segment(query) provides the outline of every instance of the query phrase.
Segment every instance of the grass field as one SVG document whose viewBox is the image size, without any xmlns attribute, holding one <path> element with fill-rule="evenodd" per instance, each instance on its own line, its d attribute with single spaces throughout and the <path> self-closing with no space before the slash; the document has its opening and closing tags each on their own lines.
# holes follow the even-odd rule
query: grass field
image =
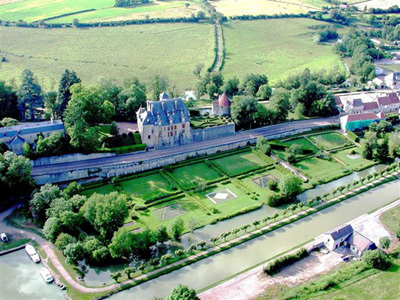
<svg viewBox="0 0 400 300">
<path fill-rule="evenodd" d="M 241 153 L 221 158 L 220 158 L 213 161 L 222 169 L 228 173 L 233 176 L 239 174 L 252 171 L 262 166 L 266 165 L 264 161 L 259 157 L 251 152 L 244 152 L 246 153 Z"/>
<path fill-rule="evenodd" d="M 276 0 L 278 1 L 260 0 L 221 0 L 211 2 L 218 12 L 222 13 L 226 16 L 247 15 L 258 15 L 263 14 L 268 15 L 281 14 L 288 13 L 286 14 L 303 13 L 311 10 L 314 11 L 319 10 L 324 6 L 328 6 L 329 4 L 321 0 L 294 0 L 284 1 Z"/>
<path fill-rule="evenodd" d="M 2 80 L 10 80 L 14 77 L 18 82 L 23 69 L 29 69 L 34 72 L 41 84 L 48 88 L 56 88 L 61 75 L 66 68 L 74 70 L 83 81 L 88 84 L 97 82 L 103 78 L 109 78 L 121 82 L 125 79 L 136 77 L 145 82 L 149 82 L 156 74 L 168 76 L 171 82 L 180 90 L 187 88 L 192 88 L 197 80 L 192 72 L 197 63 L 204 63 L 206 67 L 212 65 L 214 42 L 214 26 L 207 24 L 153 24 L 124 27 L 81 29 L 38 29 L 10 27 L 0 27 L 1 55 L 6 57 L 7 62 L 0 64 L 0 75 Z"/>
<path fill-rule="evenodd" d="M 264 188 L 255 183 L 254 180 L 262 176 L 266 176 L 271 175 L 279 180 L 281 180 L 284 176 L 284 174 L 274 168 L 265 172 L 257 174 L 247 177 L 242 180 L 245 184 L 259 194 L 260 194 L 261 198 L 259 199 L 263 200 L 267 199 L 267 197 L 274 193 L 275 193 L 275 192 L 270 190 L 268 187 L 264 187 Z M 277 194 L 280 191 L 276 191 Z"/>
<path fill-rule="evenodd" d="M 323 134 L 310 136 L 309 138 L 314 142 L 321 148 L 326 150 L 330 150 L 340 148 L 351 142 L 347 139 L 347 138 L 338 133 L 334 132 L 329 132 L 331 133 L 325 133 Z"/>
<path fill-rule="evenodd" d="M 168 182 L 157 173 L 154 174 L 123 181 L 121 183 L 121 189 L 128 194 L 137 199 L 139 203 L 143 203 L 143 201 L 147 199 L 169 194 L 173 191 Z M 103 186 L 92 189 L 87 190 L 83 193 L 88 196 L 94 193 L 106 194 L 116 190 L 115 186 L 112 184 L 108 184 Z"/>
<path fill-rule="evenodd" d="M 226 49 L 227 53 L 223 72 L 226 79 L 235 76 L 241 79 L 247 74 L 253 72 L 267 75 L 271 83 L 275 83 L 291 74 L 302 72 L 306 67 L 313 71 L 324 69 L 329 70 L 337 66 L 344 71 L 344 66 L 339 56 L 335 53 L 331 44 L 317 44 L 313 42 L 313 36 L 322 28 L 329 25 L 323 22 L 306 19 L 276 19 L 272 20 L 242 21 L 231 21 L 223 25 L 226 42 Z M 344 31 L 340 28 L 339 33 Z"/>
<path fill-rule="evenodd" d="M 373 161 L 372 161 L 362 158 L 361 153 L 361 151 L 359 147 L 354 147 L 354 148 L 343 150 L 333 154 L 333 155 L 341 161 L 345 163 L 350 169 L 356 169 L 363 168 L 377 164 Z M 352 159 L 349 157 L 355 157 L 353 156 L 348 156 L 350 150 L 354 150 L 356 154 L 360 156 L 360 157 Z"/>
<path fill-rule="evenodd" d="M 298 138 L 285 141 L 284 142 L 285 144 L 290 145 L 295 144 L 305 148 L 312 149 L 314 154 L 318 152 L 319 150 L 317 147 L 305 138 L 301 137 L 303 138 Z"/>
<path fill-rule="evenodd" d="M 386 69 L 393 72 L 399 72 L 400 70 L 400 64 L 394 64 L 392 65 L 377 65 L 380 67 L 384 69 Z"/>
<path fill-rule="evenodd" d="M 208 167 L 206 163 L 202 162 L 203 163 L 199 163 L 191 165 L 178 168 L 172 170 L 172 174 L 174 177 L 183 187 L 188 188 L 194 187 L 196 182 L 203 180 L 207 181 L 216 179 L 220 177 L 218 173 L 209 167 Z"/>
<path fill-rule="evenodd" d="M 301 170 L 304 174 L 310 178 L 315 180 L 328 181 L 332 180 L 332 179 L 344 174 L 345 170 L 345 167 L 335 161 L 325 160 L 313 157 L 300 161 L 294 165 Z"/>
<path fill-rule="evenodd" d="M 153 18 L 189 17 L 192 13 L 197 14 L 198 11 L 202 9 L 197 0 L 193 1 L 192 0 L 182 1 L 178 0 L 162 1 L 154 0 L 146 4 L 129 7 L 120 8 L 114 7 L 115 1 L 111 0 L 86 1 L 76 0 L 60 0 L 56 1 L 46 0 L 26 0 L 0 5 L 0 15 L 2 20 L 12 21 L 16 21 L 21 19 L 27 22 L 37 21 L 49 18 L 55 18 L 47 22 L 52 23 L 60 23 L 71 22 L 75 17 L 81 22 L 110 21 L 134 19 L 143 19 L 147 16 Z M 72 13 L 70 16 L 56 18 L 54 17 Z M 88 12 L 81 12 L 90 9 L 95 10 Z M 185 3 L 191 4 L 186 8 Z"/>
<path fill-rule="evenodd" d="M 400 228 L 400 205 L 397 206 L 383 213 L 380 217 L 380 219 L 384 225 L 388 228 L 393 235 L 396 235 L 398 231 Z"/>
</svg>

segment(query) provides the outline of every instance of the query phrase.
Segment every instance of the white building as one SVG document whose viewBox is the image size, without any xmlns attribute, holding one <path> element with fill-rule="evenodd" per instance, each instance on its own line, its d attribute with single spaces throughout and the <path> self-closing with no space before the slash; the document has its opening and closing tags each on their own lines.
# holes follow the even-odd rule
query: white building
<svg viewBox="0 0 400 300">
<path fill-rule="evenodd" d="M 160 101 L 147 101 L 147 108 L 140 108 L 137 112 L 137 118 L 138 128 L 143 142 L 150 148 L 154 148 L 158 149 L 163 147 L 186 144 L 192 142 L 192 136 L 190 126 L 190 119 L 188 110 L 184 103 L 180 98 L 174 99 L 170 99 L 166 93 L 162 93 L 160 96 Z"/>
<path fill-rule="evenodd" d="M 395 89 L 400 89 L 400 72 L 394 72 L 384 77 L 385 84 L 388 88 Z"/>
<path fill-rule="evenodd" d="M 61 120 L 57 120 L 55 121 L 46 121 L 42 122 L 21 124 L 19 125 L 0 128 L 0 142 L 4 142 L 8 147 L 11 150 L 17 154 L 23 154 L 23 143 L 34 144 L 38 139 L 38 135 L 43 135 L 46 139 L 52 132 L 60 132 L 64 133 L 65 129 L 63 124 Z"/>
</svg>

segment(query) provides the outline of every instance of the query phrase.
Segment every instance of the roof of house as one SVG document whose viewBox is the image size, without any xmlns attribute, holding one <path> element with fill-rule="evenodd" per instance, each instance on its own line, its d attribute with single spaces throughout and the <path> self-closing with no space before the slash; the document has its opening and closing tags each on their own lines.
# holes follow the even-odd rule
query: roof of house
<svg viewBox="0 0 400 300">
<path fill-rule="evenodd" d="M 335 97 L 335 102 L 337 106 L 343 106 L 342 102 L 339 96 L 335 96 L 334 99 Z"/>
<path fill-rule="evenodd" d="M 24 139 L 20 136 L 19 135 L 15 135 L 10 141 L 6 143 L 7 145 L 12 146 L 14 145 L 21 144 L 25 143 L 25 139 Z"/>
<path fill-rule="evenodd" d="M 358 251 L 364 252 L 362 251 L 364 251 L 374 247 L 376 248 L 376 245 L 370 240 L 358 232 L 354 230 L 353 232 L 346 240 L 348 243 L 356 247 Z"/>
<path fill-rule="evenodd" d="M 218 102 L 219 106 L 223 106 L 227 107 L 231 106 L 231 102 L 227 96 L 226 93 L 223 93 L 219 98 Z"/>
<path fill-rule="evenodd" d="M 395 92 L 391 92 L 384 96 L 380 97 L 378 97 L 378 103 L 381 105 L 389 105 L 399 103 L 399 99 L 396 93 Z"/>
<path fill-rule="evenodd" d="M 364 103 L 364 111 L 378 109 L 378 103 L 376 102 L 368 102 Z"/>
<path fill-rule="evenodd" d="M 331 235 L 333 239 L 333 240 L 337 240 L 347 236 L 351 234 L 354 231 L 352 226 L 348 224 L 342 227 L 337 228 L 330 232 L 328 232 L 325 234 Z"/>
<path fill-rule="evenodd" d="M 169 125 L 182 123 L 189 122 L 189 112 L 183 101 L 179 98 L 177 99 L 171 99 L 159 101 L 147 101 L 147 109 L 145 110 L 141 108 L 138 115 L 144 126 L 145 125 L 154 125 L 165 126 Z"/>
<path fill-rule="evenodd" d="M 162 92 L 159 96 L 159 100 L 161 101 L 164 100 L 168 100 L 170 99 L 168 94 L 166 92 Z"/>
<path fill-rule="evenodd" d="M 353 107 L 360 107 L 364 105 L 362 101 L 363 100 L 356 98 L 358 99 L 354 99 L 353 102 Z"/>
<path fill-rule="evenodd" d="M 61 120 L 57 120 L 53 121 L 48 121 L 33 123 L 28 123 L 19 125 L 0 128 L 0 138 L 5 137 L 12 137 L 18 135 L 34 134 L 38 134 L 44 132 L 54 131 L 59 130 L 64 130 L 64 126 Z"/>
<path fill-rule="evenodd" d="M 347 118 L 347 122 L 355 121 L 368 120 L 376 120 L 381 119 L 377 114 L 373 113 L 363 113 L 361 114 L 356 114 L 348 115 Z"/>
</svg>

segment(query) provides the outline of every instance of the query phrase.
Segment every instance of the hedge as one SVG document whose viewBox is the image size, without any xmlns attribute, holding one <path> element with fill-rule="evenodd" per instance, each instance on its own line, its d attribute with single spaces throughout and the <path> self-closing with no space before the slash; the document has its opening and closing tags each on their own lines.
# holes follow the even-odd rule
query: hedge
<svg viewBox="0 0 400 300">
<path fill-rule="evenodd" d="M 294 263 L 307 256 L 308 256 L 308 252 L 305 248 L 301 248 L 300 250 L 293 254 L 289 254 L 281 257 L 267 264 L 264 268 L 264 272 L 268 275 L 273 275 L 277 273 L 283 268 L 288 266 Z"/>
<path fill-rule="evenodd" d="M 357 143 L 361 140 L 360 139 L 353 131 L 347 131 L 347 137 L 351 140 Z"/>
</svg>

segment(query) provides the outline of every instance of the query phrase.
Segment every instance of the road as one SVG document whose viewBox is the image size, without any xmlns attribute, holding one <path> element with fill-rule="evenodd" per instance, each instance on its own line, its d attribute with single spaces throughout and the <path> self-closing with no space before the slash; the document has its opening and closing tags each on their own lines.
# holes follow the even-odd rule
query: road
<svg viewBox="0 0 400 300">
<path fill-rule="evenodd" d="M 33 167 L 32 176 L 34 176 L 91 168 L 99 168 L 107 166 L 118 165 L 165 157 L 175 154 L 179 154 L 191 151 L 199 150 L 215 146 L 220 146 L 231 143 L 256 138 L 259 136 L 271 137 L 278 134 L 286 133 L 290 133 L 296 130 L 307 129 L 311 129 L 316 127 L 329 125 L 338 123 L 338 117 L 333 117 L 329 118 L 314 119 L 290 122 L 283 123 L 245 131 L 238 132 L 232 136 L 179 146 L 146 152 L 126 154 L 110 157 L 95 159 L 73 162 L 64 163 Z"/>
</svg>

